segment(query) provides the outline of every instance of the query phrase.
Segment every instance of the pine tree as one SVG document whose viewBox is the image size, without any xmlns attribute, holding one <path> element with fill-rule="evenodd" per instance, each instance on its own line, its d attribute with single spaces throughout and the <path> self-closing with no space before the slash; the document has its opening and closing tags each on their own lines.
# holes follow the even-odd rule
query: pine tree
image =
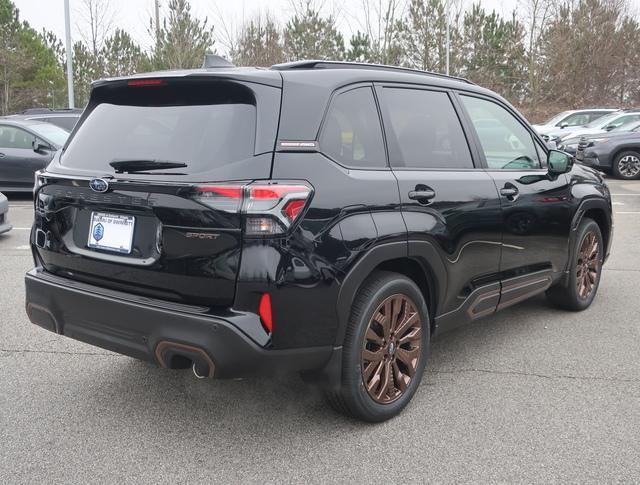
<svg viewBox="0 0 640 485">
<path fill-rule="evenodd" d="M 213 52 L 214 43 L 213 28 L 208 26 L 208 19 L 200 20 L 192 16 L 190 3 L 186 0 L 170 0 L 168 6 L 169 11 L 168 18 L 164 19 L 159 34 L 153 55 L 153 64 L 156 69 L 184 69 L 200 67 L 206 53 Z"/>
<path fill-rule="evenodd" d="M 112 77 L 122 76 L 137 73 L 148 69 L 150 61 L 139 45 L 135 43 L 129 34 L 117 28 L 113 35 L 106 39 L 101 52 L 102 63 L 105 76 Z"/>
<path fill-rule="evenodd" d="M 263 17 L 259 16 L 251 20 L 244 26 L 237 42 L 237 46 L 231 51 L 231 56 L 233 60 L 234 64 L 242 66 L 269 66 L 279 63 L 284 62 L 285 56 L 281 33 L 271 16 Z"/>
<path fill-rule="evenodd" d="M 292 61 L 306 59 L 318 59 L 343 60 L 345 53 L 344 39 L 336 26 L 335 18 L 331 16 L 324 17 L 307 2 L 304 10 L 301 14 L 297 14 L 287 23 L 284 34 L 284 47 L 287 60 Z"/>
</svg>

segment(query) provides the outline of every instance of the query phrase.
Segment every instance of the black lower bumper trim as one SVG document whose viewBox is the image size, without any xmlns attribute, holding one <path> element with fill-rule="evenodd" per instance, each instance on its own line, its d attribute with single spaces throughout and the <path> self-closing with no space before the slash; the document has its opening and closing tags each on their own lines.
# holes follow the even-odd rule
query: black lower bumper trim
<svg viewBox="0 0 640 485">
<path fill-rule="evenodd" d="M 229 317 L 215 317 L 208 314 L 183 312 L 151 305 L 147 301 L 139 302 L 114 298 L 112 294 L 101 294 L 99 287 L 73 282 L 67 285 L 62 277 L 50 278 L 40 267 L 27 272 L 25 279 L 27 313 L 31 322 L 53 332 L 115 352 L 164 365 L 156 359 L 156 349 L 160 342 L 171 342 L 201 349 L 215 365 L 215 377 L 220 378 L 242 377 L 251 375 L 309 371 L 322 369 L 335 350 L 330 346 L 289 349 L 266 349 L 258 345 L 235 326 Z"/>
</svg>

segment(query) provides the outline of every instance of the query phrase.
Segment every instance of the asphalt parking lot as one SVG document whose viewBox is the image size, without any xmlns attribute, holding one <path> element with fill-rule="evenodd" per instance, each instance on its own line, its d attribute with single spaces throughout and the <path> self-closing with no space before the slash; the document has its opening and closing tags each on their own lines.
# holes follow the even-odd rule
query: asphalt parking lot
<svg viewBox="0 0 640 485">
<path fill-rule="evenodd" d="M 24 312 L 23 275 L 32 265 L 28 242 L 32 211 L 29 196 L 11 197 L 10 217 L 15 229 L 0 240 L 0 483 L 180 482 L 257 483 L 386 483 L 417 482 L 640 483 L 640 182 L 610 181 L 615 203 L 615 230 L 612 254 L 603 274 L 599 294 L 591 308 L 584 313 L 567 313 L 550 308 L 542 296 L 439 338 L 434 343 L 426 377 L 409 408 L 399 417 L 381 425 L 366 425 L 335 415 L 318 394 L 304 385 L 298 377 L 233 381 L 196 380 L 190 371 L 168 371 L 61 337 L 30 324 Z"/>
</svg>

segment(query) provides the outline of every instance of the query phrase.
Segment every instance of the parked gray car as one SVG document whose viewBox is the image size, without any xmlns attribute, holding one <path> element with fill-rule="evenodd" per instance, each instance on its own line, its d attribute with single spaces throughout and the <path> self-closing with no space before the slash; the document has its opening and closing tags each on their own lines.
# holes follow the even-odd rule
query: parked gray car
<svg viewBox="0 0 640 485">
<path fill-rule="evenodd" d="M 0 192 L 0 234 L 6 233 L 13 228 L 9 223 L 8 218 L 9 203 L 5 195 Z"/>
<path fill-rule="evenodd" d="M 38 108 L 31 108 L 17 114 L 7 116 L 3 119 L 18 120 L 30 120 L 50 123 L 60 127 L 70 133 L 81 116 L 83 109 L 60 109 Z"/>
<path fill-rule="evenodd" d="M 568 153 L 575 156 L 579 145 L 582 140 L 599 141 L 605 139 L 610 139 L 619 136 L 627 135 L 631 132 L 636 132 L 640 134 L 640 121 L 634 121 L 615 128 L 608 132 L 603 132 L 595 134 L 585 135 L 578 135 L 565 139 L 557 144 L 557 149 Z"/>
<path fill-rule="evenodd" d="M 55 125 L 44 122 L 29 120 L 19 120 L 3 118 L 0 121 L 0 191 L 28 191 L 32 189 L 35 171 L 42 169 L 48 164 L 57 150 L 63 146 L 69 135 L 67 131 Z"/>
<path fill-rule="evenodd" d="M 612 132 L 582 137 L 578 143 L 575 156 L 577 161 L 602 171 L 609 172 L 619 179 L 631 180 L 640 178 L 640 123 L 633 130 L 624 132 Z"/>
</svg>

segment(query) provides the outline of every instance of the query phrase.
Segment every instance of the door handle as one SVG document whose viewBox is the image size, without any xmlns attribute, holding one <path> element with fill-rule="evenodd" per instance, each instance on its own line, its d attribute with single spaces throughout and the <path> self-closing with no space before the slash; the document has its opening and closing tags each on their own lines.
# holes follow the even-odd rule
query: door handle
<svg viewBox="0 0 640 485">
<path fill-rule="evenodd" d="M 408 197 L 413 200 L 417 200 L 422 203 L 429 201 L 434 198 L 436 194 L 434 190 L 424 186 L 416 187 L 416 190 L 413 190 L 408 193 Z"/>
<path fill-rule="evenodd" d="M 5 156 L 5 154 L 4 153 L 0 153 L 0 158 L 4 158 Z"/>
<path fill-rule="evenodd" d="M 514 200 L 518 196 L 519 192 L 517 188 L 513 186 L 506 186 L 500 189 L 500 194 L 510 200 Z"/>
</svg>

